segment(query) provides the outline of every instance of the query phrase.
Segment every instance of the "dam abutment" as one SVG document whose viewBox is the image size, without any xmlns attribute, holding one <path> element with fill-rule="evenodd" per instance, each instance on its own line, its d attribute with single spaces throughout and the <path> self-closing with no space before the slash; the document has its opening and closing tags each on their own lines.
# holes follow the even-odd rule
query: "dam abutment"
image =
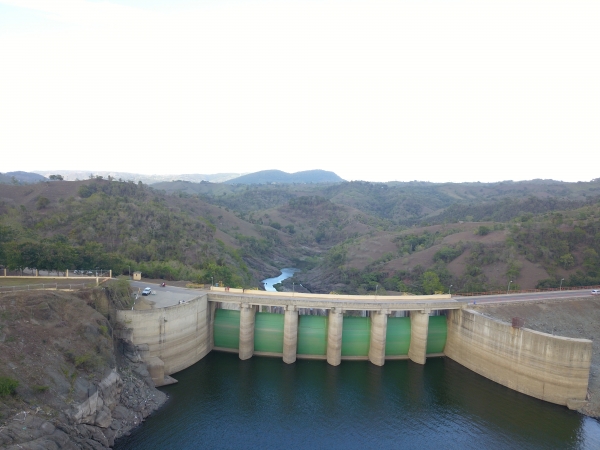
<svg viewBox="0 0 600 450">
<path fill-rule="evenodd" d="M 480 375 L 519 392 L 547 401 L 562 405 L 574 404 L 586 400 L 592 353 L 592 341 L 552 335 L 524 328 L 517 328 L 508 323 L 493 319 L 475 311 L 465 309 L 449 311 L 447 340 L 444 353 L 450 358 Z"/>
</svg>

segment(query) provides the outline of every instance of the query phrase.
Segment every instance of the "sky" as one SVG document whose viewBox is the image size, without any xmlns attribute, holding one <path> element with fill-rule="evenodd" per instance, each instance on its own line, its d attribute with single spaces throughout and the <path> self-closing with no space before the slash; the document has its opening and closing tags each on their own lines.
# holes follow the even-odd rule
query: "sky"
<svg viewBox="0 0 600 450">
<path fill-rule="evenodd" d="M 0 172 L 50 170 L 118 171 L 147 174 L 244 173 L 273 169 L 291 172 L 315 169 L 331 170 L 346 180 L 450 182 L 543 179 L 586 181 L 600 177 L 600 1 L 475 0 L 471 1 L 289 0 L 169 0 L 0 0 Z"/>
</svg>

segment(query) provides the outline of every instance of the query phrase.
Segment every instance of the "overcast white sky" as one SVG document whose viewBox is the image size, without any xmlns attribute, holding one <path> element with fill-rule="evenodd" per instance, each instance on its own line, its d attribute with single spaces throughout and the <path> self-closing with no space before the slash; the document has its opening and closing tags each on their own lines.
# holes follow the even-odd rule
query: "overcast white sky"
<svg viewBox="0 0 600 450">
<path fill-rule="evenodd" d="M 544 178 L 572 181 L 600 178 L 600 1 L 491 1 L 395 1 L 247 0 L 199 1 L 125 0 L 103 1 L 69 0 L 0 0 L 0 172 L 71 169 L 124 171 L 142 173 L 190 173 L 251 172 L 273 168 L 291 172 L 313 169 L 331 170 L 347 180 L 493 181 Z"/>
</svg>

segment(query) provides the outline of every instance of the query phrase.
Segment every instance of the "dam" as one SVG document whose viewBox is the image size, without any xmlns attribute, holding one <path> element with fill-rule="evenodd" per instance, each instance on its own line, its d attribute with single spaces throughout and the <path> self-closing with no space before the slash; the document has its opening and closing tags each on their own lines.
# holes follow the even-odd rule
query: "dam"
<svg viewBox="0 0 600 450">
<path fill-rule="evenodd" d="M 481 375 L 507 387 L 545 401 L 576 408 L 585 403 L 592 355 L 592 344 L 589 340 L 560 337 L 513 326 L 487 317 L 469 309 L 466 301 L 453 299 L 448 295 L 387 297 L 286 293 L 276 293 L 214 287 L 191 300 L 170 307 L 147 310 L 117 310 L 116 336 L 136 347 L 157 386 L 175 382 L 170 376 L 196 363 L 212 351 L 237 353 L 242 361 L 257 355 L 281 358 L 284 363 L 293 364 L 298 359 L 322 359 L 334 367 L 346 360 L 367 360 L 378 366 L 384 365 L 386 360 L 407 359 L 417 364 L 425 364 L 428 358 L 445 356 Z"/>
</svg>

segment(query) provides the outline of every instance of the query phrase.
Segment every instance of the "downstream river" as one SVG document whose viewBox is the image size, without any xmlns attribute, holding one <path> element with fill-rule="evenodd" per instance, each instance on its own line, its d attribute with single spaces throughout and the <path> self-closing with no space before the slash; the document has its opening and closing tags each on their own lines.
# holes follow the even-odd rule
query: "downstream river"
<svg viewBox="0 0 600 450">
<path fill-rule="evenodd" d="M 294 274 L 296 272 L 300 271 L 300 269 L 292 268 L 281 268 L 281 273 L 278 277 L 265 279 L 261 281 L 263 284 L 266 291 L 270 291 L 275 292 L 276 290 L 274 287 L 274 285 L 281 282 L 286 279 L 291 278 Z"/>
<path fill-rule="evenodd" d="M 166 449 L 268 449 L 300 448 L 313 449 L 387 449 L 391 448 L 440 449 L 600 449 L 600 422 L 562 407 L 543 402 L 513 391 L 481 377 L 447 358 L 429 358 L 424 366 L 407 361 L 387 361 L 381 368 L 364 361 L 342 361 L 341 366 L 333 367 L 320 360 L 300 360 L 288 366 L 279 358 L 257 357 L 241 362 L 236 354 L 212 352 L 197 364 L 174 375 L 180 383 L 162 388 L 170 397 L 168 403 L 128 437 L 117 442 L 115 449 L 161 450 Z"/>
</svg>

